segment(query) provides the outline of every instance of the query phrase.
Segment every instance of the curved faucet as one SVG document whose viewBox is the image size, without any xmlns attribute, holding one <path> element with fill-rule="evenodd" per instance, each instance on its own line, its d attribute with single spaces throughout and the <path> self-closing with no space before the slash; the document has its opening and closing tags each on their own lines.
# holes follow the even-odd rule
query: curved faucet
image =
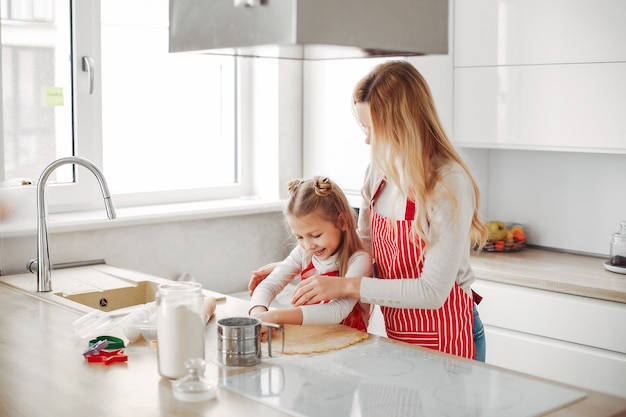
<svg viewBox="0 0 626 417">
<path fill-rule="evenodd" d="M 52 290 L 51 285 L 51 265 L 49 257 L 47 228 L 46 221 L 46 207 L 44 195 L 45 187 L 48 178 L 53 171 L 60 166 L 67 164 L 74 164 L 81 165 L 91 171 L 97 179 L 100 185 L 107 213 L 108 219 L 115 219 L 116 215 L 105 178 L 97 166 L 88 160 L 80 157 L 65 157 L 54 161 L 44 169 L 38 181 L 37 188 L 37 213 L 38 217 L 37 230 L 37 259 L 29 262 L 28 269 L 33 272 L 32 267 L 35 262 L 37 263 L 37 292 L 48 292 Z"/>
</svg>

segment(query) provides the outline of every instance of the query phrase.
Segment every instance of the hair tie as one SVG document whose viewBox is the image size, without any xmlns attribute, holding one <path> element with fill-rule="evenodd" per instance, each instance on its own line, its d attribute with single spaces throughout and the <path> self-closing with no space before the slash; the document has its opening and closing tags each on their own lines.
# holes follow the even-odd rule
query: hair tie
<svg viewBox="0 0 626 417">
<path fill-rule="evenodd" d="M 332 185 L 328 177 L 315 177 L 314 182 L 314 187 L 315 193 L 319 196 L 323 197 L 327 196 L 331 194 L 333 190 Z"/>
<path fill-rule="evenodd" d="M 287 187 L 288 191 L 290 194 L 294 194 L 298 188 L 304 181 L 305 180 L 299 179 L 294 179 L 289 182 Z"/>
</svg>

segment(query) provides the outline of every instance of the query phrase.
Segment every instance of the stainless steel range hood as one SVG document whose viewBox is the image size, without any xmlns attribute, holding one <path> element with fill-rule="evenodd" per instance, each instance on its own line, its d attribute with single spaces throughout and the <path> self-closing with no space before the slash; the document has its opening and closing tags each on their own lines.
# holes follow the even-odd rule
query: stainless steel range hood
<svg viewBox="0 0 626 417">
<path fill-rule="evenodd" d="M 408 56 L 430 54 L 448 54 L 448 0 L 169 0 L 170 29 L 169 34 L 170 52 L 195 52 L 215 54 L 314 60 L 380 56 Z"/>
</svg>

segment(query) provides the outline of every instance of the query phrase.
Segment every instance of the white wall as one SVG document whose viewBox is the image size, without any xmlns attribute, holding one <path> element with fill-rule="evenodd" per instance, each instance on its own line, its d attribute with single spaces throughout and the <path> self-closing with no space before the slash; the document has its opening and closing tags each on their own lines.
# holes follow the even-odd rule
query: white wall
<svg viewBox="0 0 626 417">
<path fill-rule="evenodd" d="M 619 229 L 619 221 L 626 219 L 626 192 L 623 184 L 626 177 L 626 154 L 614 154 L 497 150 L 474 150 L 469 151 L 470 161 L 475 167 L 477 161 L 487 166 L 474 170 L 485 194 L 486 205 L 483 211 L 488 219 L 519 222 L 530 226 L 529 243 L 540 246 L 608 256 L 611 234 Z"/>
<path fill-rule="evenodd" d="M 284 258 L 295 242 L 288 236 L 281 211 L 268 213 L 207 219 L 148 224 L 124 227 L 107 227 L 97 230 L 54 233 L 49 234 L 50 257 L 53 264 L 102 259 L 108 264 L 142 272 L 168 279 L 175 279 L 183 273 L 189 273 L 207 289 L 225 293 L 245 291 L 252 271 L 265 264 Z M 4 275 L 25 273 L 28 260 L 36 257 L 36 234 L 0 239 L 0 258 Z M 36 289 L 36 276 L 32 274 L 33 288 Z"/>
<path fill-rule="evenodd" d="M 370 159 L 369 154 L 370 150 L 364 141 L 365 136 L 353 115 L 352 102 L 352 92 L 355 84 L 377 64 L 392 59 L 405 59 L 400 57 L 394 58 L 376 58 L 305 62 L 304 70 L 303 137 L 304 157 L 303 168 L 305 176 L 318 175 L 328 175 L 347 191 L 358 197 L 363 181 L 365 170 Z M 452 56 L 409 57 L 407 60 L 417 67 L 429 83 L 432 93 L 440 111 L 441 122 L 449 133 L 452 129 L 453 86 L 452 81 Z"/>
</svg>

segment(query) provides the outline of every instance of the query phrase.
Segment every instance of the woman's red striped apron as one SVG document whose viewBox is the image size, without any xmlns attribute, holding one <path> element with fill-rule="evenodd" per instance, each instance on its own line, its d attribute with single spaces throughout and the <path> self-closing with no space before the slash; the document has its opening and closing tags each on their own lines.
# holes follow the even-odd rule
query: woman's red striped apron
<svg viewBox="0 0 626 417">
<path fill-rule="evenodd" d="M 473 359 L 475 355 L 475 350 L 472 332 L 473 320 L 473 300 L 456 282 L 442 307 L 438 309 L 412 309 L 387 307 L 381 306 L 388 337 L 455 355 Z M 406 219 L 393 221 L 377 214 L 373 208 L 375 198 L 384 184 L 384 179 L 378 186 L 370 204 L 370 217 L 373 255 L 375 260 L 379 279 L 398 279 L 402 278 L 419 279 L 423 265 L 420 257 L 423 242 L 421 238 L 416 246 L 411 239 L 411 230 L 413 223 L 415 208 L 414 202 L 407 199 Z"/>
<path fill-rule="evenodd" d="M 357 302 L 349 314 L 341 323 L 342 324 L 349 326 L 362 331 L 367 331 L 369 316 L 369 312 L 364 311 L 360 302 Z M 313 274 L 307 274 L 307 273 L 314 270 L 314 266 L 312 260 L 307 267 L 300 274 L 302 280 L 304 280 Z M 317 274 L 323 276 L 338 276 L 338 271 L 332 271 L 324 274 Z M 329 302 L 329 300 L 325 300 L 317 304 L 324 304 Z"/>
</svg>

